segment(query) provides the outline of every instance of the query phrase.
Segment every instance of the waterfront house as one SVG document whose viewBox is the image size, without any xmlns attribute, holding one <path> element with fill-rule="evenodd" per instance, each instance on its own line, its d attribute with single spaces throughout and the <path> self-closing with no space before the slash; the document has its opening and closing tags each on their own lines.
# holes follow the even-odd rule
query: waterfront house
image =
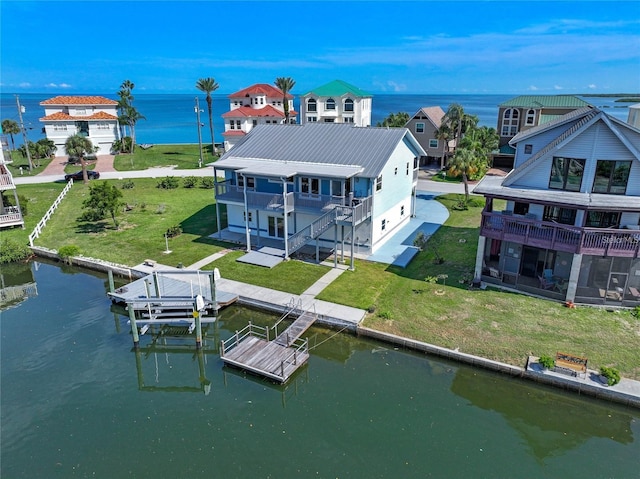
<svg viewBox="0 0 640 479">
<path fill-rule="evenodd" d="M 420 158 L 420 163 L 423 165 L 427 163 L 439 163 L 444 155 L 445 155 L 454 148 L 454 141 L 447 142 L 443 140 L 439 140 L 437 132 L 440 129 L 445 112 L 438 106 L 433 106 L 429 107 L 424 107 L 417 111 L 405 126 L 412 134 L 420 144 L 427 155 Z"/>
<path fill-rule="evenodd" d="M 275 240 L 282 249 L 285 258 L 308 243 L 319 248 L 336 250 L 339 243 L 344 253 L 345 244 L 354 252 L 375 252 L 396 229 L 407 223 L 414 210 L 419 157 L 426 153 L 406 128 L 363 128 L 342 124 L 308 123 L 301 125 L 259 125 L 214 164 L 215 189 L 218 225 L 225 211 L 228 225 L 218 233 L 221 239 L 234 235 L 250 249 L 253 241 L 257 246 L 266 239 Z"/>
<path fill-rule="evenodd" d="M 621 306 L 640 306 L 640 130 L 608 115 L 595 107 L 587 106 L 544 124 L 519 133 L 509 142 L 515 151 L 514 169 L 506 176 L 486 176 L 473 191 L 485 196 L 476 261 L 475 274 L 486 282 L 542 296 L 571 302 Z M 507 201 L 505 206 L 495 207 L 497 200 Z"/>
<path fill-rule="evenodd" d="M 347 123 L 362 127 L 371 126 L 372 102 L 372 95 L 349 83 L 339 80 L 335 80 L 329 83 L 314 89 L 301 96 L 300 106 L 302 123 L 322 122 L 327 123 Z"/>
<path fill-rule="evenodd" d="M 225 151 L 229 151 L 237 142 L 256 126 L 263 124 L 281 124 L 285 122 L 285 117 L 283 100 L 284 96 L 280 89 L 268 84 L 256 84 L 229 95 L 231 109 L 222 115 L 225 125 L 225 130 L 223 134 Z M 293 96 L 287 92 L 287 99 L 289 111 L 289 123 L 296 123 L 297 112 L 294 111 Z"/>
<path fill-rule="evenodd" d="M 11 163 L 11 153 L 6 135 L 0 136 L 0 228 L 16 226 L 20 226 L 24 227 L 24 222 L 21 211 L 16 186 L 14 183 L 12 175 L 10 171 L 7 167 L 7 163 Z M 6 195 L 10 195 L 14 198 L 8 201 Z"/>
<path fill-rule="evenodd" d="M 640 103 L 636 103 L 628 107 L 628 117 L 627 122 L 636 128 L 640 128 Z"/>
<path fill-rule="evenodd" d="M 39 119 L 44 125 L 44 131 L 47 139 L 52 140 L 57 148 L 55 156 L 63 156 L 67 154 L 64 146 L 68 137 L 79 134 L 89 138 L 94 146 L 98 148 L 96 154 L 111 154 L 113 142 L 119 138 L 117 102 L 100 96 L 58 96 L 39 103 L 45 108 L 45 116 Z"/>
<path fill-rule="evenodd" d="M 573 95 L 523 95 L 511 99 L 499 105 L 497 125 L 497 131 L 499 135 L 499 153 L 493 156 L 493 166 L 513 166 L 514 150 L 508 142 L 520 132 L 542 125 L 576 109 L 586 107 L 588 103 Z"/>
</svg>

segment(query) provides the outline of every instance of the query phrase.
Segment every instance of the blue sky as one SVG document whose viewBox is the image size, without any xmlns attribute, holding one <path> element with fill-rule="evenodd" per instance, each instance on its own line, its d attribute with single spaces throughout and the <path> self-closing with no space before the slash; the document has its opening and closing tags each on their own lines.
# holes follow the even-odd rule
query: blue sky
<svg viewBox="0 0 640 479">
<path fill-rule="evenodd" d="M 193 93 L 196 79 L 211 76 L 221 85 L 217 93 L 231 93 L 254 83 L 272 83 L 277 76 L 290 76 L 297 82 L 293 93 L 302 93 L 335 79 L 342 79 L 372 93 L 482 93 L 527 94 L 640 92 L 640 1 L 444 1 L 319 1 L 194 1 L 89 1 L 37 2 L 4 0 L 0 1 L 0 88 L 3 93 L 42 92 L 61 94 L 116 92 L 123 79 L 133 80 L 138 93 Z"/>
</svg>

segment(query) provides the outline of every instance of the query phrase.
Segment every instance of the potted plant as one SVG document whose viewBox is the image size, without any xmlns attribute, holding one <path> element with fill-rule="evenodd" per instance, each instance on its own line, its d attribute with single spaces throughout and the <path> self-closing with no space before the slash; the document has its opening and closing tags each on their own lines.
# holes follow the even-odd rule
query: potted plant
<svg viewBox="0 0 640 479">
<path fill-rule="evenodd" d="M 619 371 L 613 367 L 602 366 L 600 369 L 600 373 L 601 381 L 608 386 L 612 386 L 619 383 L 621 378 Z"/>
<path fill-rule="evenodd" d="M 538 361 L 541 366 L 546 370 L 550 370 L 554 368 L 555 366 L 555 361 L 553 357 L 546 355 L 541 355 Z"/>
</svg>

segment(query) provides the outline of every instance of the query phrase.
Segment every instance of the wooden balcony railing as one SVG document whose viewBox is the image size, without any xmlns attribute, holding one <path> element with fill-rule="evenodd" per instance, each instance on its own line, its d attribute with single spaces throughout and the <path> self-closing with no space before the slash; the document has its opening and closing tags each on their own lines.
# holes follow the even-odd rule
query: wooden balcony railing
<svg viewBox="0 0 640 479">
<path fill-rule="evenodd" d="M 619 229 L 608 229 L 584 228 L 542 221 L 525 217 L 504 215 L 497 213 L 482 212 L 481 235 L 491 238 L 515 242 L 531 246 L 565 252 L 608 256 L 639 257 L 640 243 L 640 231 Z"/>
</svg>

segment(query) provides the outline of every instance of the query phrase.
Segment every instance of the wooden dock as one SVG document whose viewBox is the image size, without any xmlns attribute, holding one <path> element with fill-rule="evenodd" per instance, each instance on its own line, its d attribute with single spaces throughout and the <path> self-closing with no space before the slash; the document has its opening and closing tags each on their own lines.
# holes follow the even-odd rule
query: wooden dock
<svg viewBox="0 0 640 479">
<path fill-rule="evenodd" d="M 298 368 L 305 364 L 309 357 L 308 348 L 308 340 L 301 340 L 300 336 L 315 322 L 317 315 L 308 311 L 299 316 L 287 329 L 270 341 L 269 336 L 270 328 L 257 326 L 251 323 L 226 341 L 221 341 L 220 357 L 227 364 L 247 370 L 253 373 L 267 377 L 284 384 Z"/>
</svg>

